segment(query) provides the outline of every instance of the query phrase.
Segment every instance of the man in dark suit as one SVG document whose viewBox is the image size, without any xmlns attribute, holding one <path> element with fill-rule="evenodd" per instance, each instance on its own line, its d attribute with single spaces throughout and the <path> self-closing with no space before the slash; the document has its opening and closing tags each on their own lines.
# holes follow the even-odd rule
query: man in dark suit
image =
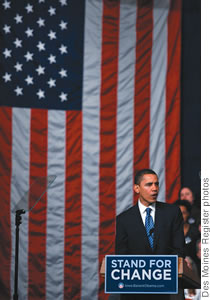
<svg viewBox="0 0 210 300">
<path fill-rule="evenodd" d="M 116 225 L 116 232 L 115 249 L 116 254 L 123 254 L 125 255 L 132 254 L 136 255 L 161 254 L 165 255 L 170 254 L 177 254 L 180 256 L 184 256 L 184 244 L 183 221 L 182 215 L 180 209 L 174 205 L 158 202 L 157 198 L 159 190 L 159 183 L 157 174 L 152 169 L 144 169 L 136 173 L 135 179 L 134 190 L 139 196 L 138 203 L 124 212 L 117 216 Z M 170 295 L 145 295 L 141 294 L 133 295 L 128 295 L 121 295 L 121 299 L 129 300 L 134 299 L 147 300 L 158 299 L 162 300 L 166 299 L 170 299 Z"/>
</svg>

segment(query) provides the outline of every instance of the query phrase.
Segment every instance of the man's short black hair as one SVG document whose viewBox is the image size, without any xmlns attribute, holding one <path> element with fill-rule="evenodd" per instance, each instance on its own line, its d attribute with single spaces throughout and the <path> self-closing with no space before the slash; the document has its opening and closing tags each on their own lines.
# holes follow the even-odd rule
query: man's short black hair
<svg viewBox="0 0 210 300">
<path fill-rule="evenodd" d="M 134 183 L 138 185 L 141 181 L 143 176 L 147 174 L 152 174 L 157 176 L 158 177 L 156 173 L 151 169 L 141 169 L 143 170 L 139 170 L 136 174 L 134 179 Z"/>
<path fill-rule="evenodd" d="M 179 206 L 183 206 L 186 207 L 186 208 L 189 214 L 190 213 L 191 213 L 192 206 L 189 202 L 189 201 L 182 199 L 184 200 L 179 199 L 173 203 Z"/>
</svg>

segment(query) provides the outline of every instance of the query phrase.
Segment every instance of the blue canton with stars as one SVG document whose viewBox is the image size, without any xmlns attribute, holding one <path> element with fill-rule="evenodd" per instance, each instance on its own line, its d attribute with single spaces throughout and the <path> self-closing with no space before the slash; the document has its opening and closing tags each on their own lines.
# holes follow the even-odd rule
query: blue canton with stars
<svg viewBox="0 0 210 300">
<path fill-rule="evenodd" d="M 26 1 L 8 0 L 2 0 L 0 6 L 0 32 L 1 36 L 0 51 L 0 86 L 1 92 L 0 105 L 22 107 L 44 108 L 48 109 L 77 110 L 81 110 L 82 94 L 83 64 L 84 4 L 83 0 L 72 1 L 68 0 L 30 0 Z"/>
</svg>

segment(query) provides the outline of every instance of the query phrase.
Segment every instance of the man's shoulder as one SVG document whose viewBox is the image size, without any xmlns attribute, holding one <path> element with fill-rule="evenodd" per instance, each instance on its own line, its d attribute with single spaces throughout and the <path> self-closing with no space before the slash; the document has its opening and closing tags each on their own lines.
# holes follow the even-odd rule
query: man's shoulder
<svg viewBox="0 0 210 300">
<path fill-rule="evenodd" d="M 164 202 L 158 201 L 156 203 L 156 208 L 165 210 L 170 211 L 176 211 L 176 213 L 179 209 L 180 208 L 176 205 L 172 203 L 173 204 Z"/>
<path fill-rule="evenodd" d="M 125 218 L 133 215 L 136 210 L 137 209 L 138 209 L 137 203 L 136 205 L 134 205 L 126 209 L 126 210 L 122 212 L 118 215 L 117 216 L 118 220 L 120 218 Z"/>
<path fill-rule="evenodd" d="M 157 201 L 156 204 L 156 209 L 160 209 L 164 211 L 170 212 L 171 211 L 176 211 L 176 213 L 179 209 L 180 208 L 176 205 L 159 201 Z M 139 208 L 138 209 L 138 204 L 135 204 L 119 214 L 118 216 L 117 214 L 117 219 L 119 219 L 124 218 L 122 219 L 129 217 L 133 217 L 131 216 L 135 215 Z"/>
<path fill-rule="evenodd" d="M 156 206 L 167 208 L 175 207 L 175 205 L 170 203 L 158 201 L 156 201 Z"/>
</svg>

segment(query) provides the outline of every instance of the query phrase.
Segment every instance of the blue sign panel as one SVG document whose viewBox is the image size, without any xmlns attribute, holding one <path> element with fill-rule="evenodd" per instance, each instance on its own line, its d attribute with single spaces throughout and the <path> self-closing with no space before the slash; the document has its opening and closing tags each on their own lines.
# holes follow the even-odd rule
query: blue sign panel
<svg viewBox="0 0 210 300">
<path fill-rule="evenodd" d="M 178 294 L 178 259 L 177 255 L 107 255 L 105 261 L 105 293 L 111 293 L 130 294 L 134 293 L 151 294 Z"/>
</svg>

